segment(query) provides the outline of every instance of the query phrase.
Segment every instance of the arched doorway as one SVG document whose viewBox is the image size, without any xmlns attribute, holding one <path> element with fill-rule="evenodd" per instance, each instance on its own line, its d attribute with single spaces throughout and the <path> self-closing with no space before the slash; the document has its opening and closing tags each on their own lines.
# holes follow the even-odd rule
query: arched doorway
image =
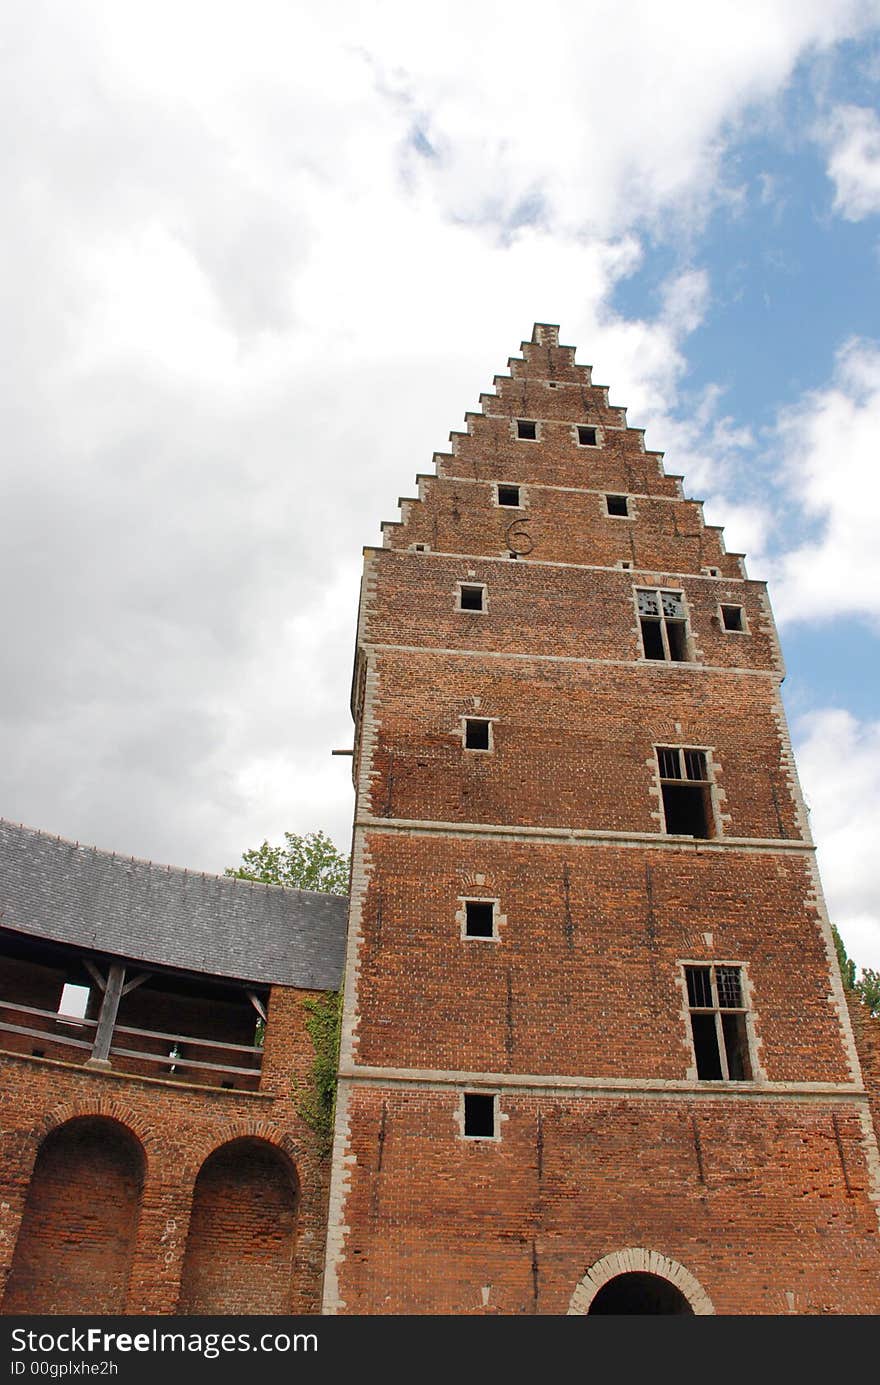
<svg viewBox="0 0 880 1385">
<path fill-rule="evenodd" d="M 136 1137 L 115 1119 L 84 1117 L 71 1120 L 49 1132 L 40 1146 L 32 1174 L 2 1308 L 3 1314 L 108 1314 L 124 1312 L 145 1167 L 144 1151 Z"/>
<path fill-rule="evenodd" d="M 628 1248 L 605 1256 L 591 1265 L 575 1288 L 568 1310 L 569 1315 L 595 1314 L 679 1314 L 712 1315 L 715 1311 L 708 1294 L 692 1273 L 681 1264 L 657 1251 L 643 1248 Z"/>
<path fill-rule="evenodd" d="M 181 1314 L 277 1314 L 290 1312 L 298 1204 L 298 1182 L 293 1164 L 273 1145 L 256 1138 L 240 1138 L 223 1145 L 206 1159 L 196 1180 L 177 1311 Z"/>
<path fill-rule="evenodd" d="M 693 1309 L 682 1292 L 673 1284 L 657 1275 L 643 1272 L 631 1272 L 616 1276 L 605 1283 L 596 1294 L 587 1310 L 588 1314 L 678 1314 L 693 1315 Z"/>
</svg>

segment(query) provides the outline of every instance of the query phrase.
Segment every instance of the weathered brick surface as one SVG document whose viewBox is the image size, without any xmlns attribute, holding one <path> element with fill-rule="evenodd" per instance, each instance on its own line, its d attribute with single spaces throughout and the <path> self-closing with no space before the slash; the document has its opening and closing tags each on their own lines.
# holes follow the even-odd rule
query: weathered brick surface
<svg viewBox="0 0 880 1385">
<path fill-rule="evenodd" d="M 251 1093 L 100 1071 L 6 1052 L 0 1054 L 0 1282 L 5 1282 L 16 1254 L 24 1269 L 14 1275 L 2 1312 L 45 1311 L 83 1312 L 112 1301 L 105 1311 L 170 1314 L 178 1308 L 185 1258 L 189 1263 L 187 1298 L 205 1312 L 314 1312 L 318 1309 L 323 1261 L 328 1167 L 315 1154 L 314 1137 L 296 1112 L 297 1090 L 306 1083 L 315 1052 L 305 1028 L 304 1000 L 314 993 L 276 986 L 271 996 L 260 1092 Z M 128 1217 L 131 1181 L 124 1198 L 115 1187 L 124 1177 L 69 1150 L 80 1147 L 58 1139 L 84 1116 L 108 1151 L 120 1134 L 140 1149 L 144 1167 L 135 1231 L 125 1250 L 131 1269 L 121 1272 L 123 1235 L 110 1216 L 111 1204 Z M 71 1247 L 81 1241 L 86 1248 L 65 1297 L 31 1304 L 27 1267 L 37 1265 L 48 1295 L 56 1292 L 47 1270 L 53 1234 Z M 194 1191 L 204 1162 L 220 1149 L 195 1221 L 190 1228 Z M 203 1268 L 222 1244 L 225 1272 L 213 1281 Z M 234 1222 L 217 1215 L 217 1191 L 235 1211 Z M 286 1190 L 277 1170 L 282 1167 L 296 1171 Z M 90 1244 L 110 1246 L 113 1253 L 90 1254 Z M 41 1149 L 46 1173 L 32 1177 Z"/>
<path fill-rule="evenodd" d="M 363 939 L 355 1057 L 364 1065 L 502 1073 L 545 1073 L 588 1078 L 686 1080 L 693 1061 L 682 987 L 681 962 L 721 958 L 746 963 L 754 997 L 754 1024 L 761 1063 L 769 1081 L 847 1082 L 849 1072 L 828 980 L 825 950 L 815 919 L 803 906 L 810 883 L 802 856 L 754 852 L 648 851 L 619 846 L 517 842 L 366 832 L 372 868 L 362 916 Z M 463 939 L 455 914 L 461 897 L 497 898 L 503 920 L 497 941 Z M 796 970 L 785 963 L 794 954 L 801 960 Z M 772 894 L 772 924 L 764 910 Z"/>
<path fill-rule="evenodd" d="M 800 1104 L 782 1101 L 604 1099 L 504 1094 L 499 1105 L 506 1118 L 500 1142 L 465 1141 L 457 1136 L 455 1093 L 375 1088 L 353 1094 L 350 1149 L 354 1154 L 342 1294 L 348 1312 L 565 1313 L 577 1283 L 593 1262 L 625 1247 L 652 1247 L 686 1266 L 704 1288 L 718 1313 L 785 1314 L 789 1291 L 797 1314 L 877 1312 L 877 1220 L 866 1194 L 867 1177 L 859 1121 L 848 1103 Z"/>
<path fill-rule="evenodd" d="M 778 692 L 783 667 L 763 584 L 751 581 L 673 478 L 549 327 L 541 327 L 442 456 L 379 550 L 367 550 L 354 687 L 356 815 L 350 934 L 324 1300 L 326 1312 L 565 1313 L 590 1268 L 634 1248 L 637 1264 L 671 1265 L 702 1307 L 725 1313 L 864 1313 L 880 1311 L 879 1163 Z M 738 964 L 748 999 L 753 1080 L 727 1083 L 698 1079 L 682 969 L 684 961 Z M 704 842 L 664 833 L 654 746 L 698 746 L 710 751 L 715 838 Z M 682 590 L 689 618 L 688 663 L 664 664 L 643 659 L 634 595 L 636 585 Z M 500 1116 L 496 1139 L 463 1137 L 463 1093 L 495 1092 Z M 497 900 L 498 938 L 461 938 L 462 898 Z M 467 715 L 492 719 L 492 753 L 465 751 L 461 723 Z M 486 613 L 456 611 L 457 582 L 486 583 Z M 495 482 L 521 484 L 523 506 L 513 514 L 496 505 Z M 722 631 L 719 602 L 744 606 L 746 634 Z M 502 558 L 510 520 L 524 517 L 521 559 Z M 604 492 L 632 496 L 631 520 L 603 514 Z M 538 441 L 517 441 L 515 418 L 537 420 Z M 578 447 L 577 424 L 596 425 L 598 447 Z M 574 1311 L 590 1306 L 582 1287 Z"/>
</svg>

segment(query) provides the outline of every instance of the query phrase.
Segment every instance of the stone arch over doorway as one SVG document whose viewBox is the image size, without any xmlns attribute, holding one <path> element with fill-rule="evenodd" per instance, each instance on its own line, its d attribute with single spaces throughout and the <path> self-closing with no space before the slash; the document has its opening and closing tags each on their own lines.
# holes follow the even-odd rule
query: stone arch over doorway
<svg viewBox="0 0 880 1385">
<path fill-rule="evenodd" d="M 78 1115 L 52 1126 L 40 1143 L 32 1171 L 2 1308 L 3 1314 L 124 1314 L 146 1164 L 143 1147 L 134 1133 L 120 1121 L 106 1116 Z"/>
<path fill-rule="evenodd" d="M 178 1308 L 179 1314 L 278 1314 L 291 1312 L 292 1280 L 299 1207 L 299 1180 L 293 1161 L 274 1143 L 257 1137 L 245 1136 L 223 1143 L 206 1158 L 195 1181 Z"/>
<path fill-rule="evenodd" d="M 624 1313 L 630 1312 L 689 1313 L 696 1315 L 712 1315 L 715 1311 L 711 1299 L 693 1275 L 682 1265 L 657 1251 L 640 1248 L 629 1248 L 603 1257 L 590 1267 L 575 1289 L 568 1310 L 568 1315 L 583 1315 L 591 1312 Z"/>
</svg>

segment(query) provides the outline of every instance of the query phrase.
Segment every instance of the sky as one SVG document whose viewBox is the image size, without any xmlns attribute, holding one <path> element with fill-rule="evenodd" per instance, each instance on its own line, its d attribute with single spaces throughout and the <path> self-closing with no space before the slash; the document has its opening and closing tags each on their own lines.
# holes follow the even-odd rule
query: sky
<svg viewBox="0 0 880 1385">
<path fill-rule="evenodd" d="M 0 476 L 0 578 L 5 596 L 0 689 L 0 815 L 68 838 L 165 863 L 219 872 L 264 839 L 321 828 L 347 850 L 353 802 L 349 760 L 329 753 L 352 744 L 348 699 L 362 553 L 480 398 L 537 321 L 552 322 L 686 486 L 770 590 L 789 673 L 783 690 L 831 914 L 858 964 L 880 968 L 880 876 L 875 867 L 880 821 L 880 317 L 880 0 L 598 0 L 449 4 L 164 0 L 7 0 L 0 23 L 0 156 L 3 164 L 0 278 L 4 444 Z"/>
</svg>

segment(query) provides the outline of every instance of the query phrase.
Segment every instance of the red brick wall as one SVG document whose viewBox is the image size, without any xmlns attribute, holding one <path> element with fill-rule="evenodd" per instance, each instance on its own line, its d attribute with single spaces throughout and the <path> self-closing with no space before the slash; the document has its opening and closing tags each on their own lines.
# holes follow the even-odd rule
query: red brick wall
<svg viewBox="0 0 880 1385">
<path fill-rule="evenodd" d="M 253 1140 L 236 1140 L 217 1151 L 205 1162 L 196 1181 L 177 1312 L 184 1314 L 288 1313 L 293 1296 L 292 1265 L 295 1244 L 297 1199 L 295 1172 L 272 1147 Z"/>
<path fill-rule="evenodd" d="M 720 1313 L 880 1312 L 879 1160 L 854 1072 L 852 1042 L 779 697 L 782 664 L 767 597 L 661 464 L 550 328 L 540 328 L 453 445 L 386 533 L 386 548 L 366 551 L 358 650 L 353 899 L 324 1303 L 328 1312 L 564 1312 L 588 1267 L 629 1247 L 659 1252 L 694 1276 Z M 746 988 L 755 1080 L 702 1082 L 696 1075 L 682 973 L 683 961 L 739 964 Z M 709 748 L 718 836 L 707 842 L 666 836 L 656 769 L 656 744 Z M 663 664 L 643 658 L 634 588 L 655 585 L 683 591 L 689 626 L 689 662 Z M 459 1114 L 466 1090 L 497 1092 L 502 1118 L 496 1140 L 465 1140 Z M 461 939 L 460 898 L 496 898 L 502 919 L 497 941 Z M 464 716 L 493 718 L 493 752 L 465 752 L 460 728 Z M 486 583 L 486 613 L 456 611 L 457 582 Z M 506 524 L 527 514 L 527 556 L 503 560 Z M 523 485 L 521 511 L 497 507 L 492 482 Z M 744 606 L 746 634 L 723 632 L 719 603 Z M 607 517 L 602 493 L 631 495 L 632 519 Z M 516 441 L 515 418 L 538 420 L 538 442 Z M 599 447 L 578 447 L 577 424 L 597 425 Z"/>
<path fill-rule="evenodd" d="M 283 1312 L 313 1312 L 318 1310 L 323 1263 L 328 1167 L 317 1155 L 314 1136 L 297 1113 L 296 1088 L 306 1085 L 314 1054 L 306 1029 L 303 1002 L 316 993 L 275 987 L 271 994 L 262 1081 L 258 1092 L 231 1091 L 89 1069 L 80 1066 L 0 1052 L 0 1291 L 9 1273 L 36 1158 L 46 1135 L 75 1117 L 103 1117 L 118 1122 L 142 1144 L 145 1156 L 143 1189 L 125 1310 L 130 1313 L 173 1313 L 178 1303 L 194 1190 L 201 1167 L 214 1151 L 238 1139 L 265 1142 L 296 1170 L 300 1190 L 295 1219 L 295 1245 Z M 283 1311 L 267 1307 L 247 1254 L 235 1261 L 241 1272 L 237 1281 L 231 1279 L 226 1292 L 254 1312 Z M 2 1311 L 30 1311 L 28 1293 L 15 1289 L 15 1298 L 3 1302 Z M 76 1289 L 64 1311 L 87 1311 L 95 1304 Z M 44 1202 L 47 1246 L 61 1206 Z M 272 1274 L 272 1303 L 282 1300 L 280 1257 Z M 71 1183 L 70 1215 L 83 1215 L 82 1200 Z M 236 1195 L 241 1209 L 255 1182 L 240 1181 Z M 69 1177 L 63 1158 L 57 1165 L 60 1179 Z"/>
<path fill-rule="evenodd" d="M 108 1314 L 124 1312 L 145 1161 L 140 1144 L 119 1123 L 89 1118 L 72 1121 L 50 1132 L 41 1146 L 30 1184 L 3 1307 L 4 1313 L 79 1313 L 85 1310 Z"/>
<path fill-rule="evenodd" d="M 351 1099 L 351 1152 L 356 1155 L 345 1212 L 349 1224 L 339 1288 L 347 1313 L 566 1313 L 575 1287 L 591 1263 L 627 1247 L 654 1249 L 688 1267 L 721 1314 L 869 1313 L 878 1311 L 876 1211 L 866 1196 L 867 1175 L 858 1119 L 852 1103 L 830 1102 L 815 1106 L 770 1100 L 757 1105 L 730 1098 L 695 1103 L 672 1099 L 538 1097 L 514 1092 L 502 1095 L 503 1131 L 500 1142 L 463 1140 L 456 1127 L 457 1092 L 360 1088 Z"/>
</svg>

